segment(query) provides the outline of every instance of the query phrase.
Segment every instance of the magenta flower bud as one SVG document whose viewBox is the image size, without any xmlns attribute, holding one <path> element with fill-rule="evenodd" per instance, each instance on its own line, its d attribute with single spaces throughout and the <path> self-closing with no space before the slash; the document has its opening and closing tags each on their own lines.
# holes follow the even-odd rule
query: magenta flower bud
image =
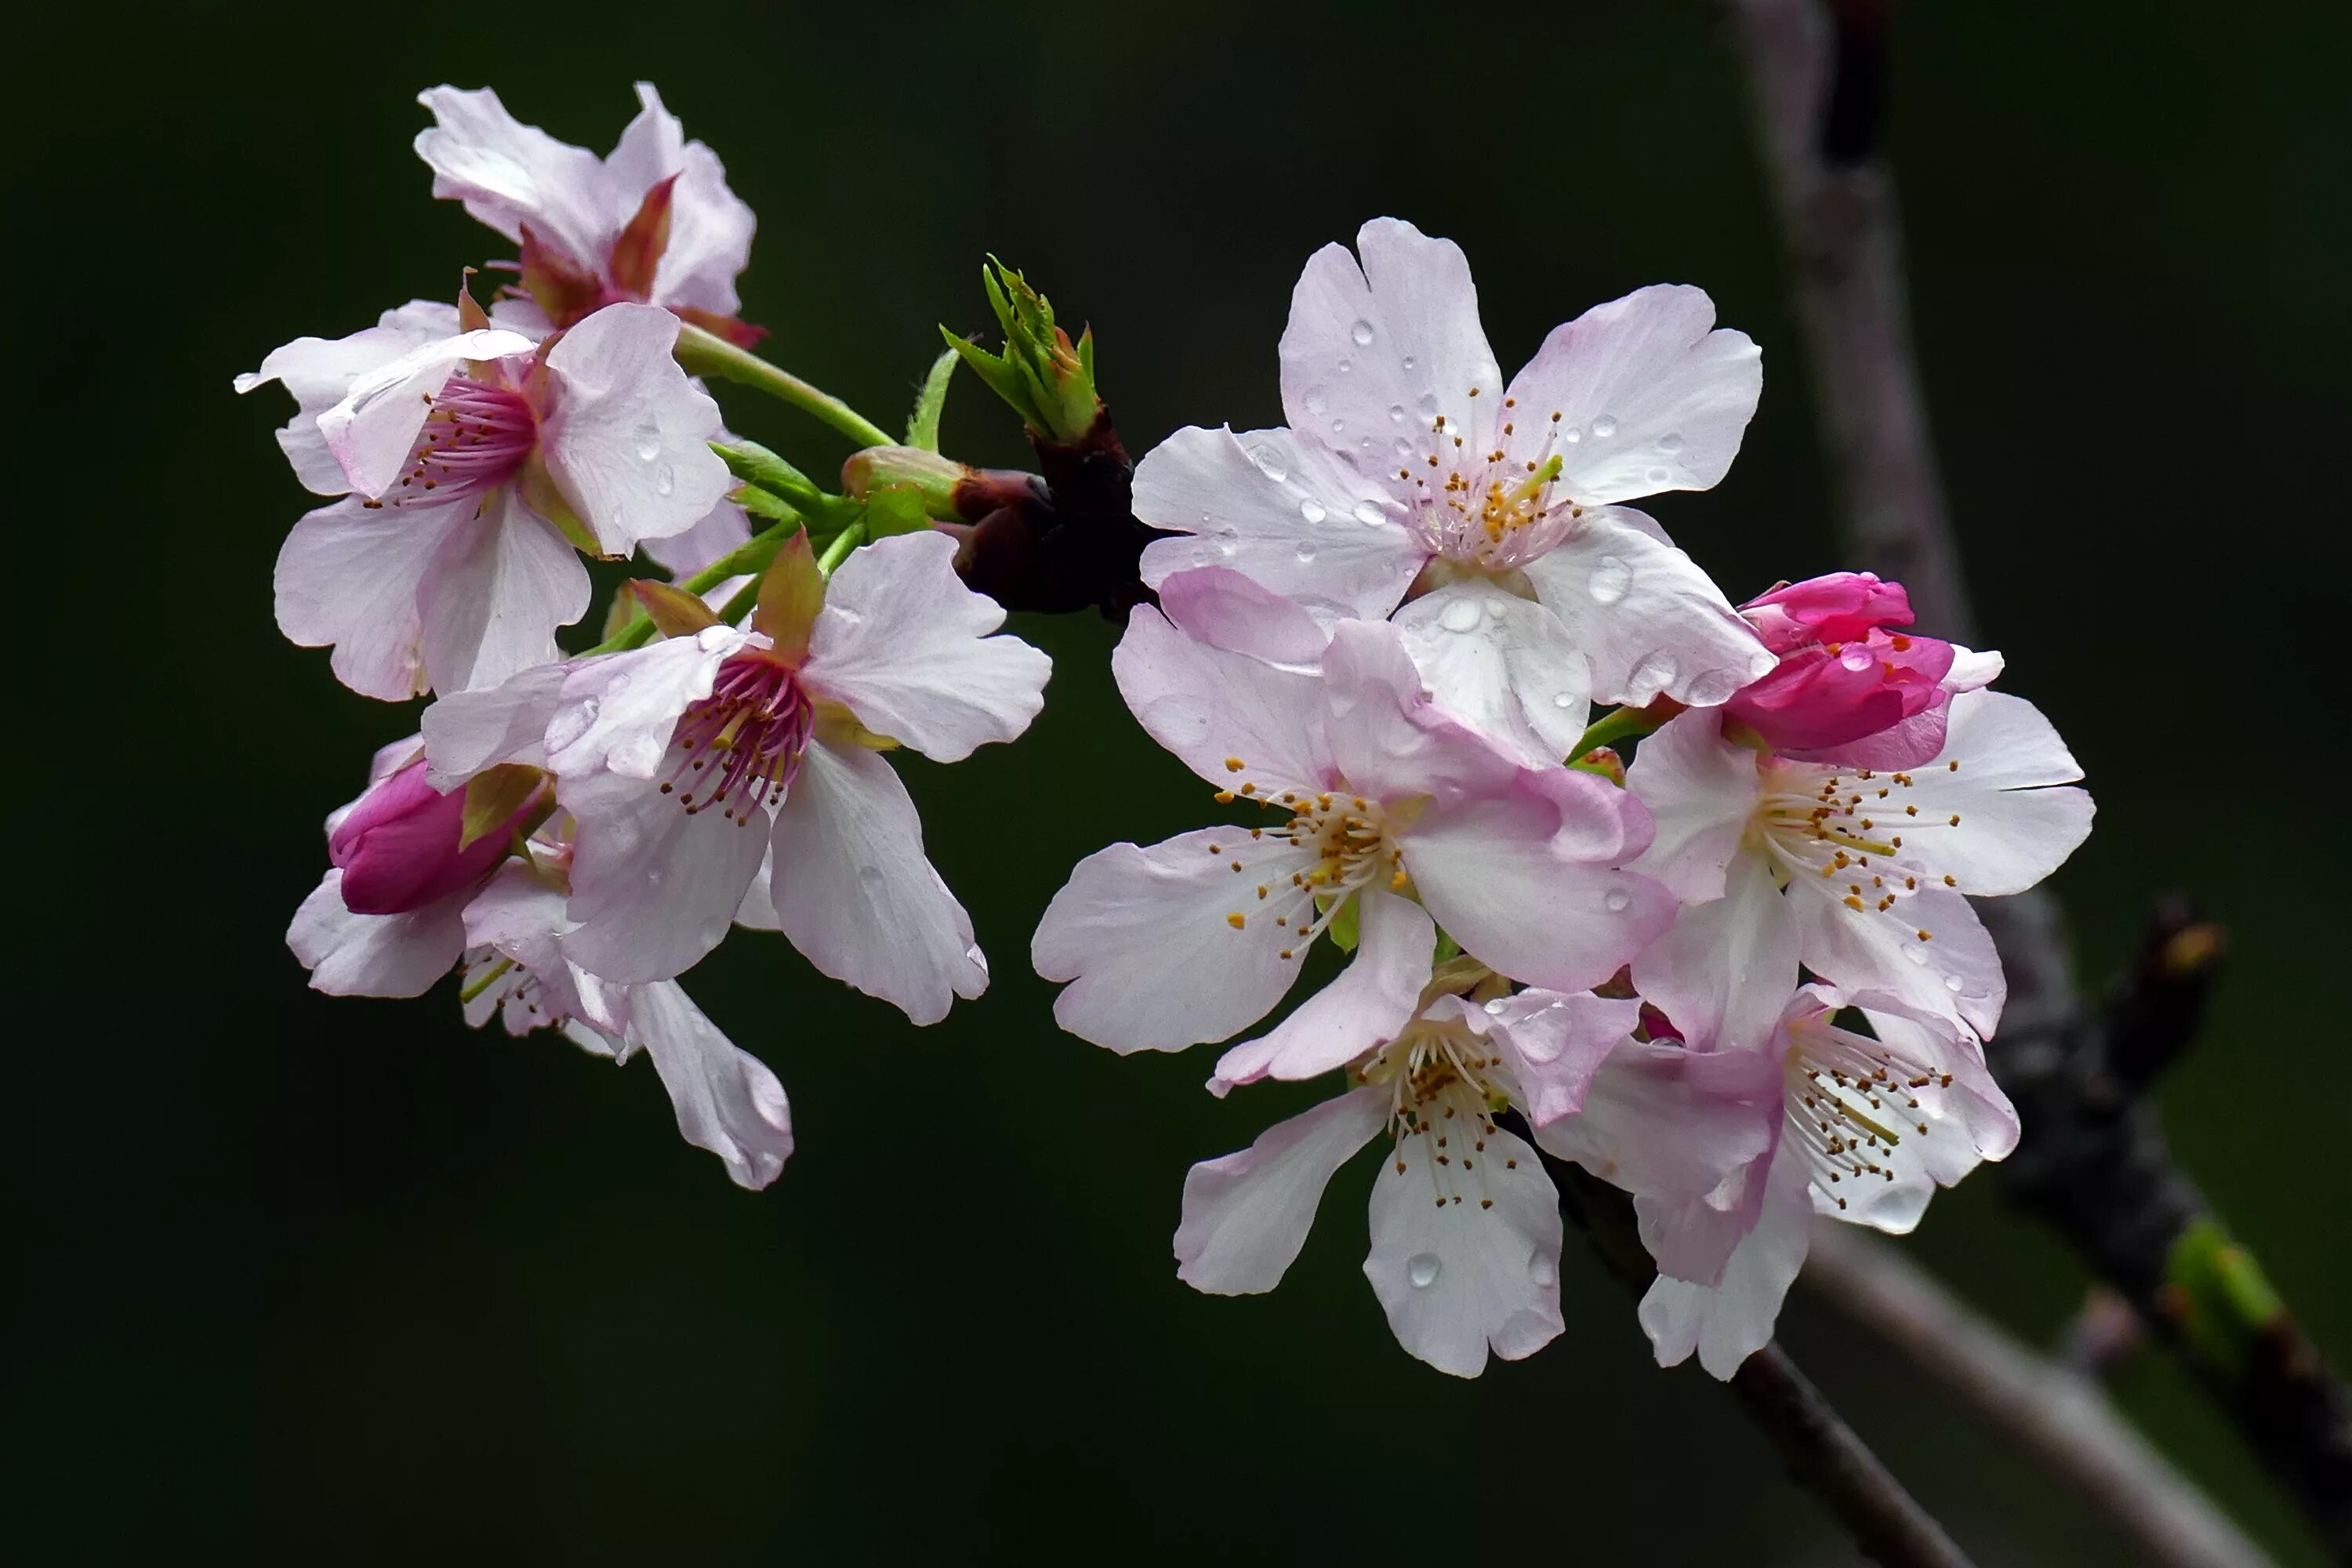
<svg viewBox="0 0 2352 1568">
<path fill-rule="evenodd" d="M 1898 584 L 1884 582 L 1872 574 L 1837 573 L 1780 586 L 1741 605 L 1741 612 L 1771 651 L 1783 654 L 1809 645 L 1861 640 L 1877 626 L 1909 626 L 1914 618 L 1906 590 Z"/>
<path fill-rule="evenodd" d="M 535 796 L 505 823 L 460 848 L 466 792 L 440 793 L 425 781 L 426 763 L 421 757 L 381 783 L 352 808 L 329 836 L 329 858 L 343 874 L 341 886 L 345 907 L 358 914 L 399 914 L 425 907 L 478 880 L 506 858 L 513 832 L 540 804 Z"/>
</svg>

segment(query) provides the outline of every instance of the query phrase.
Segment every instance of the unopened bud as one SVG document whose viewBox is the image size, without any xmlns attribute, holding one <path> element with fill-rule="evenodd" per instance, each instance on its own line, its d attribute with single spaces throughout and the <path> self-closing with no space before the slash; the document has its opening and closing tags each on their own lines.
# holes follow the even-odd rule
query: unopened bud
<svg viewBox="0 0 2352 1568">
<path fill-rule="evenodd" d="M 971 341 L 942 330 L 947 342 L 1023 418 L 1033 433 L 1049 441 L 1074 445 L 1086 437 L 1103 412 L 1097 390 L 1090 328 L 1075 342 L 1055 323 L 1051 303 L 1026 282 L 1023 275 L 992 258 L 983 268 L 982 281 L 1005 338 L 1002 353 L 992 354 Z"/>
<path fill-rule="evenodd" d="M 877 491 L 908 488 L 920 495 L 926 515 L 944 521 L 958 520 L 956 494 L 958 487 L 974 475 L 969 467 L 931 451 L 906 445 L 867 447 L 853 455 L 844 465 L 842 479 L 844 493 L 859 500 L 870 500 Z"/>
<path fill-rule="evenodd" d="M 464 844 L 466 791 L 438 792 L 426 782 L 426 763 L 421 757 L 379 784 L 336 824 L 328 840 L 331 862 L 342 870 L 341 891 L 345 906 L 357 914 L 398 914 L 419 909 L 468 886 L 498 865 L 509 852 L 512 832 L 539 806 L 536 799 L 524 803 L 500 828 Z"/>
</svg>

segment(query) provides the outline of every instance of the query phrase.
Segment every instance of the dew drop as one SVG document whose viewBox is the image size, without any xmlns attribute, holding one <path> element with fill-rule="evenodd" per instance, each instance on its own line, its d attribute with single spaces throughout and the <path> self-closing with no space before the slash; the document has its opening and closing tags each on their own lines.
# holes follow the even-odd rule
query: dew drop
<svg viewBox="0 0 2352 1568">
<path fill-rule="evenodd" d="M 1727 668 L 1709 671 L 1696 679 L 1690 688 L 1689 705 L 1695 707 L 1718 706 L 1729 700 L 1743 683 L 1739 672 Z"/>
<path fill-rule="evenodd" d="M 1924 966 L 1927 959 L 1926 945 L 1913 942 L 1906 942 L 1902 949 L 1907 960 L 1916 965 Z"/>
<path fill-rule="evenodd" d="M 1465 633 L 1475 629 L 1480 622 L 1481 614 L 1477 602 L 1466 596 L 1458 596 L 1450 602 L 1441 615 L 1440 623 L 1444 629 L 1458 633 Z"/>
<path fill-rule="evenodd" d="M 1618 432 L 1619 423 L 1615 416 L 1604 413 L 1592 422 L 1591 432 L 1595 437 L 1604 439 L 1612 437 Z"/>
<path fill-rule="evenodd" d="M 1342 374 L 1351 374 L 1352 368 L 1352 362 L 1347 359 L 1342 359 L 1337 362 L 1336 368 L 1339 373 Z"/>
<path fill-rule="evenodd" d="M 1360 347 L 1370 346 L 1374 340 L 1375 335 L 1373 327 L 1367 321 L 1360 320 L 1354 323 L 1350 330 L 1350 338 Z"/>
<path fill-rule="evenodd" d="M 1251 456 L 1262 472 L 1270 479 L 1277 483 L 1283 482 L 1287 478 L 1286 471 L 1281 465 L 1274 448 L 1262 447 L 1253 450 Z"/>
<path fill-rule="evenodd" d="M 1316 552 L 1312 546 L 1302 544 L 1296 550 L 1296 558 L 1301 565 L 1310 564 L 1316 560 Z"/>
<path fill-rule="evenodd" d="M 1632 678 L 1632 685 L 1641 692 L 1660 693 L 1674 683 L 1679 672 L 1678 664 L 1671 654 L 1660 648 L 1646 656 L 1636 668 Z"/>
<path fill-rule="evenodd" d="M 1630 565 L 1620 558 L 1611 555 L 1602 558 L 1595 566 L 1587 581 L 1588 593 L 1596 603 L 1604 605 L 1612 605 L 1622 599 L 1630 589 L 1633 573 Z"/>
<path fill-rule="evenodd" d="M 1961 994 L 1965 983 L 1958 974 L 1947 974 L 1942 978 L 1947 990 L 1955 994 Z"/>
<path fill-rule="evenodd" d="M 1483 601 L 1484 613 L 1489 620 L 1501 621 L 1507 614 L 1505 602 L 1501 597 L 1491 597 Z"/>
<path fill-rule="evenodd" d="M 659 430 L 656 426 L 649 424 L 640 427 L 635 433 L 635 452 L 640 460 L 650 462 L 659 456 L 662 449 L 662 443 Z"/>
<path fill-rule="evenodd" d="M 1605 906 L 1611 913 L 1622 913 L 1631 904 L 1631 895 L 1625 889 L 1619 887 L 1609 889 L 1603 898 Z"/>
<path fill-rule="evenodd" d="M 1325 412 L 1328 406 L 1328 400 L 1325 388 L 1318 387 L 1309 391 L 1305 401 L 1306 407 L 1310 414 L 1320 415 Z"/>
<path fill-rule="evenodd" d="M 1337 436 L 1344 435 L 1346 428 L 1346 423 L 1344 419 L 1334 419 L 1331 423 L 1330 428 L 1332 435 Z"/>
<path fill-rule="evenodd" d="M 1232 538 L 1222 537 L 1217 540 L 1214 548 L 1216 552 L 1222 559 L 1233 559 L 1237 553 L 1237 544 Z"/>
<path fill-rule="evenodd" d="M 884 875 L 878 867 L 868 865 L 860 868 L 857 874 L 861 884 L 868 889 L 879 887 L 884 880 Z"/>
<path fill-rule="evenodd" d="M 1559 709 L 1567 710 L 1574 707 L 1581 699 L 1578 693 L 1569 690 L 1562 690 L 1554 694 L 1552 700 L 1554 706 Z"/>
<path fill-rule="evenodd" d="M 1326 508 L 1318 500 L 1310 498 L 1301 501 L 1299 508 L 1300 513 L 1305 521 L 1311 525 L 1321 523 L 1328 515 Z"/>
<path fill-rule="evenodd" d="M 1559 437 L 1564 445 L 1573 447 L 1580 443 L 1583 433 L 1580 426 L 1564 426 L 1560 428 Z"/>
<path fill-rule="evenodd" d="M 715 625 L 701 629 L 696 635 L 697 647 L 704 652 L 716 651 L 729 644 L 738 634 L 730 627 L 721 625 Z"/>
<path fill-rule="evenodd" d="M 1406 411 L 1401 404 L 1392 404 L 1388 411 L 1392 423 L 1402 424 L 1406 416 Z"/>
<path fill-rule="evenodd" d="M 1677 433 L 1669 433 L 1659 439 L 1656 448 L 1662 453 L 1672 455 L 1681 450 L 1685 444 L 1684 437 Z"/>
<path fill-rule="evenodd" d="M 1841 657 L 1840 663 L 1846 670 L 1857 673 L 1870 668 L 1874 661 L 1874 654 L 1865 647 L 1858 645 L 1850 647 Z"/>
<path fill-rule="evenodd" d="M 1352 510 L 1352 514 L 1358 521 L 1367 526 L 1381 526 L 1387 521 L 1385 513 L 1377 502 L 1368 500 L 1358 501 Z"/>
<path fill-rule="evenodd" d="M 1417 361 L 1414 355 L 1405 355 L 1402 361 L 1402 368 L 1408 374 L 1414 372 L 1417 368 Z"/>
<path fill-rule="evenodd" d="M 1654 467 L 1646 471 L 1646 482 L 1658 485 L 1664 485 L 1671 479 L 1670 470 L 1663 467 Z"/>
<path fill-rule="evenodd" d="M 1414 454 L 1413 444 L 1407 438 L 1401 437 L 1392 441 L 1391 449 L 1400 459 L 1410 459 Z"/>
<path fill-rule="evenodd" d="M 1442 1270 L 1442 1262 L 1434 1254 L 1422 1253 L 1412 1257 L 1406 1265 L 1409 1283 L 1416 1289 L 1427 1289 L 1436 1282 Z"/>
<path fill-rule="evenodd" d="M 1484 1010 L 1490 1016 L 1500 1016 L 1506 1009 L 1507 1004 L 1502 998 L 1488 999 L 1484 1005 Z"/>
<path fill-rule="evenodd" d="M 1530 1258 L 1528 1268 L 1529 1278 L 1538 1288 L 1549 1288 L 1558 1281 L 1558 1260 L 1548 1253 L 1538 1252 Z"/>
<path fill-rule="evenodd" d="M 1418 401 L 1417 407 L 1422 418 L 1425 420 L 1433 420 L 1437 417 L 1439 410 L 1438 400 L 1433 393 L 1424 393 Z"/>
<path fill-rule="evenodd" d="M 579 703 L 577 710 L 580 718 L 589 723 L 593 723 L 598 716 L 601 706 L 600 700 L 593 695 L 585 698 Z"/>
<path fill-rule="evenodd" d="M 669 497 L 675 489 L 675 470 L 671 465 L 666 463 L 658 466 L 654 471 L 654 488 L 657 496 Z"/>
</svg>

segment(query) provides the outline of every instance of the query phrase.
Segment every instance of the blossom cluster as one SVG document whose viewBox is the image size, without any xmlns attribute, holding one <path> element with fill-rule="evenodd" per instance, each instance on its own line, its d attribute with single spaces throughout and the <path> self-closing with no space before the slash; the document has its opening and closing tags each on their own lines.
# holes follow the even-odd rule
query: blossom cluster
<svg viewBox="0 0 2352 1568">
<path fill-rule="evenodd" d="M 1040 709 L 1049 660 L 998 629 L 1004 615 L 956 575 L 953 540 L 808 485 L 771 453 L 729 445 L 717 405 L 680 363 L 688 339 L 740 349 L 762 334 L 736 317 L 755 223 L 712 154 L 641 84 L 641 110 L 604 159 L 513 120 L 493 91 L 436 88 L 420 98 L 436 122 L 415 138 L 436 196 L 454 199 L 515 247 L 492 303 L 410 301 L 347 337 L 299 339 L 271 353 L 236 388 L 279 383 L 298 405 L 278 438 L 300 483 L 327 501 L 295 523 L 275 567 L 278 624 L 294 643 L 331 647 L 333 674 L 358 694 L 394 702 L 430 695 L 415 731 L 378 752 L 362 795 L 327 819 L 330 869 L 296 914 L 288 941 L 322 992 L 415 996 L 456 969 L 466 1017 L 520 1034 L 547 1027 L 614 1060 L 650 1055 L 688 1141 L 717 1154 L 743 1186 L 772 1182 L 793 1146 L 786 1098 L 775 1076 L 698 1010 L 677 980 L 738 926 L 780 931 L 819 970 L 932 1023 L 989 975 L 966 912 L 927 859 L 918 814 L 887 754 L 902 746 L 944 763 L 1020 734 Z M 604 643 L 568 655 L 557 637 L 590 610 L 589 557 L 621 561 L 643 552 L 648 572 L 613 609 Z M 787 475 L 791 499 L 737 482 L 746 454 Z"/>
<path fill-rule="evenodd" d="M 1167 533 L 1142 560 L 1159 607 L 1137 612 L 1114 658 L 1118 686 L 1139 724 L 1213 791 L 1220 823 L 1150 847 L 1115 843 L 1077 866 L 1033 941 L 1064 1028 L 1115 1051 L 1172 1050 L 1249 1033 L 1297 987 L 1320 938 L 1352 956 L 1273 1027 L 1226 1047 L 1207 1087 L 1338 1076 L 1331 1098 L 1189 1173 L 1174 1247 L 1181 1279 L 1213 1294 L 1269 1290 L 1299 1253 L 1328 1181 L 1359 1149 L 1381 1142 L 1364 1271 L 1402 1346 L 1449 1373 L 1531 1353 L 1559 1333 L 1560 1211 L 1545 1153 L 1628 1190 L 1659 1274 L 1638 1313 L 1663 1364 L 1691 1356 L 1722 1377 L 1767 1341 L 1816 1216 L 1907 1232 L 1935 1191 L 2015 1146 L 2018 1121 L 1984 1062 L 2006 994 L 2000 963 L 1967 900 L 2017 893 L 2052 872 L 2088 834 L 2093 807 L 2065 746 L 2030 702 L 1990 689 L 2002 660 L 1916 631 L 1903 587 L 1855 572 L 1785 584 L 1738 605 L 1632 501 L 1719 482 L 1761 394 L 1760 353 L 1695 287 L 1648 287 L 1559 326 L 1507 380 L 1486 342 L 1463 251 L 1387 218 L 1308 260 L 1279 348 L 1285 428 L 1179 430 L 1139 465 L 1136 513 Z"/>
</svg>

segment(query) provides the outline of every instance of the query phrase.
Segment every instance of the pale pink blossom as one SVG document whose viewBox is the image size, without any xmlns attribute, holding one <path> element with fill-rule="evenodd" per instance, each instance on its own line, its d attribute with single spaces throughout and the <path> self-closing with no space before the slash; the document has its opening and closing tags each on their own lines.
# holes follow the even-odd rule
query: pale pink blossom
<svg viewBox="0 0 2352 1568">
<path fill-rule="evenodd" d="M 294 642 L 332 647 L 335 674 L 356 691 L 388 700 L 486 686 L 560 657 L 552 634 L 587 611 L 591 584 L 574 545 L 608 556 L 701 525 L 733 483 L 708 441 L 719 431 L 716 404 L 691 384 L 671 357 L 678 323 L 667 311 L 617 304 L 543 345 L 500 327 L 420 337 L 431 321 L 417 312 L 339 342 L 299 339 L 236 384 L 242 392 L 275 378 L 293 389 L 302 410 L 280 438 L 304 483 L 323 491 L 339 482 L 353 493 L 303 518 L 279 552 L 276 577 L 278 624 Z"/>
<path fill-rule="evenodd" d="M 1706 574 L 1668 542 L 1655 521 L 1622 503 L 1658 492 L 1711 488 L 1728 468 L 1760 391 L 1760 356 L 1744 334 L 1717 328 L 1706 294 L 1682 285 L 1646 288 L 1559 327 L 1507 384 L 1481 329 L 1467 264 L 1459 247 L 1391 218 L 1362 227 L 1358 258 L 1336 244 L 1312 257 L 1297 286 L 1280 350 L 1286 427 L 1246 433 L 1193 427 L 1179 431 L 1143 459 L 1135 478 L 1137 515 L 1181 536 L 1153 542 L 1142 559 L 1148 584 L 1202 565 L 1227 565 L 1305 605 L 1321 619 L 1397 616 L 1417 652 L 1470 634 L 1493 643 L 1510 695 L 1556 761 L 1588 699 L 1643 704 L 1663 694 L 1693 705 L 1718 704 L 1775 663 Z"/>
<path fill-rule="evenodd" d="M 1654 882 L 1622 869 L 1648 844 L 1650 826 L 1638 800 L 1588 773 L 1528 767 L 1433 706 L 1395 629 L 1381 622 L 1340 621 L 1327 635 L 1303 609 L 1261 590 L 1200 592 L 1206 572 L 1169 582 L 1161 611 L 1138 610 L 1112 660 L 1122 695 L 1146 731 L 1217 791 L 1218 801 L 1270 812 L 1262 824 L 1204 827 L 1149 847 L 1118 843 L 1083 860 L 1049 907 L 1033 942 L 1033 961 L 1045 978 L 1070 982 L 1055 1005 L 1063 1028 L 1116 1050 L 1171 1049 L 1229 1037 L 1267 1014 L 1291 987 L 1314 941 L 1353 902 L 1367 935 L 1346 978 L 1299 1010 L 1297 1031 L 1329 1014 L 1352 1028 L 1360 1006 L 1389 1005 L 1420 988 L 1434 920 L 1467 952 L 1504 974 L 1562 991 L 1587 988 L 1611 976 L 1672 918 L 1672 900 Z"/>
<path fill-rule="evenodd" d="M 437 122 L 416 135 L 415 151 L 434 172 L 434 195 L 460 200 L 469 214 L 520 246 L 523 287 L 554 329 L 567 328 L 610 303 L 630 301 L 659 306 L 742 342 L 761 334 L 733 319 L 740 307 L 735 280 L 747 265 L 756 219 L 749 207 L 730 191 L 718 156 L 700 142 L 688 142 L 650 83 L 635 85 L 641 108 L 607 159 L 514 121 L 493 90 L 435 87 L 418 97 Z"/>
<path fill-rule="evenodd" d="M 437 782 L 454 782 L 499 761 L 545 765 L 558 775 L 558 800 L 579 822 L 566 952 L 608 980 L 639 982 L 676 975 L 716 946 L 734 921 L 780 931 L 823 973 L 898 1005 L 919 1023 L 937 1022 L 957 996 L 980 995 L 988 973 L 967 916 L 928 860 L 914 805 L 883 752 L 901 745 L 944 763 L 1018 736 L 1040 710 L 1051 661 L 1015 637 L 995 636 L 1004 613 L 954 575 L 952 540 L 928 532 L 887 538 L 855 551 L 821 588 L 803 536 L 780 554 L 749 630 L 715 624 L 634 650 L 527 672 L 500 689 L 443 700 L 423 721 Z"/>
<path fill-rule="evenodd" d="M 2088 835 L 2094 806 L 2086 792 L 2070 786 L 2083 773 L 2042 714 L 2017 697 L 1979 690 L 1952 697 L 1945 745 L 1918 767 L 1886 771 L 1786 759 L 1725 741 L 1719 711 L 1685 712 L 1643 742 L 1626 777 L 1656 818 L 1656 837 L 1635 868 L 1664 881 L 1685 905 L 1671 928 L 1633 962 L 1633 984 L 1696 1044 L 1755 1046 L 1768 1035 L 1793 985 L 1798 964 L 1837 986 L 1876 992 L 1990 1037 L 2007 995 L 2000 963 L 1968 899 L 2021 892 L 2053 871 Z"/>
</svg>

